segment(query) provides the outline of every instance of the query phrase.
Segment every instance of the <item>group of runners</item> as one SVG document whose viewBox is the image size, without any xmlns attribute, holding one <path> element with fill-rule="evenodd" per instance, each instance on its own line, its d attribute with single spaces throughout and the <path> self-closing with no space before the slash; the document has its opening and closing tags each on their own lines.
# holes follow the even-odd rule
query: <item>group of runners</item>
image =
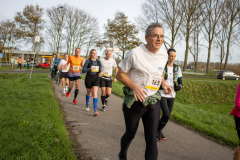
<svg viewBox="0 0 240 160">
<path fill-rule="evenodd" d="M 112 71 L 114 66 L 117 74 L 118 70 L 117 65 L 115 60 L 111 56 L 112 52 L 108 50 L 105 54 L 107 56 L 99 60 L 97 56 L 97 51 L 94 49 L 91 50 L 89 56 L 83 65 L 83 58 L 80 56 L 81 52 L 81 48 L 75 48 L 75 55 L 68 57 L 68 54 L 64 54 L 65 58 L 63 59 L 60 58 L 60 54 L 54 55 L 52 60 L 50 60 L 51 67 L 50 72 L 54 72 L 56 74 L 57 69 L 61 69 L 61 77 L 63 90 L 62 93 L 66 93 L 66 97 L 69 97 L 73 87 L 75 81 L 75 88 L 74 95 L 73 104 L 77 104 L 77 98 L 79 91 L 79 87 L 81 76 L 81 66 L 82 68 L 82 73 L 86 73 L 85 81 L 86 93 L 86 111 L 90 111 L 89 104 L 90 98 L 92 93 L 93 101 L 93 115 L 98 117 L 99 113 L 97 111 L 98 104 L 98 100 L 97 93 L 99 84 L 102 92 L 101 95 L 102 107 L 101 111 L 105 111 L 106 105 L 108 105 L 108 97 L 111 95 L 112 83 L 117 81 L 117 79 L 112 77 Z M 69 88 L 67 87 L 69 84 Z"/>
<path fill-rule="evenodd" d="M 85 63 L 83 65 L 83 58 L 80 57 L 81 49 L 76 47 L 75 54 L 69 57 L 65 53 L 65 59 L 60 61 L 57 57 L 61 57 L 58 55 L 53 61 L 53 68 L 58 68 L 62 70 L 61 79 L 62 77 L 63 93 L 66 93 L 66 97 L 69 97 L 75 80 L 75 87 L 73 103 L 77 105 L 77 96 L 79 92 L 79 86 L 81 77 L 80 68 L 82 66 L 82 72 L 86 74 L 85 80 L 86 94 L 86 111 L 90 111 L 89 104 L 91 93 L 93 98 L 93 115 L 96 116 L 100 114 L 97 112 L 98 100 L 97 93 L 99 84 L 101 88 L 102 111 L 105 111 L 108 101 L 109 96 L 111 95 L 112 83 L 118 80 L 125 85 L 123 89 L 125 96 L 122 110 L 124 115 L 126 129 L 124 134 L 121 139 L 121 149 L 118 155 L 119 160 L 127 160 L 127 151 L 137 131 L 139 122 L 141 118 L 144 126 L 146 147 L 145 154 L 145 160 L 157 160 L 158 153 L 156 142 L 166 138 L 162 132 L 168 121 L 172 110 L 176 93 L 178 91 L 182 88 L 182 78 L 181 69 L 174 62 L 176 58 L 176 50 L 171 48 L 167 52 L 161 48 L 164 40 L 164 32 L 162 26 L 158 23 L 154 23 L 147 26 L 145 38 L 147 44 L 143 44 L 131 50 L 125 58 L 119 63 L 118 68 L 115 60 L 111 58 L 112 51 L 107 50 L 104 58 L 98 59 L 96 50 L 92 49 Z M 116 74 L 116 78 L 113 79 L 112 74 L 113 67 L 115 68 Z M 160 119 L 160 110 L 162 110 L 162 115 Z M 69 89 L 67 87 L 69 79 Z"/>
<path fill-rule="evenodd" d="M 22 64 L 22 59 L 20 56 L 17 61 L 18 61 L 18 64 L 17 69 L 20 68 L 21 70 Z M 11 66 L 10 69 L 14 69 L 13 64 L 14 66 L 14 61 L 15 61 L 13 57 L 11 57 L 10 62 Z M 26 66 L 29 70 L 30 61 L 29 57 L 26 62 Z"/>
<path fill-rule="evenodd" d="M 82 72 L 87 73 L 85 78 L 86 94 L 86 111 L 90 111 L 89 104 L 91 93 L 93 97 L 94 116 L 98 116 L 97 108 L 98 102 L 97 93 L 98 87 L 100 84 L 101 90 L 102 111 L 105 111 L 105 108 L 108 103 L 108 98 L 111 94 L 112 82 L 116 82 L 118 80 L 124 85 L 123 90 L 125 97 L 122 107 L 125 123 L 125 132 L 122 137 L 120 142 L 121 146 L 118 156 L 119 160 L 127 160 L 127 151 L 137 131 L 140 119 L 142 119 L 144 127 L 144 133 L 146 145 L 145 154 L 145 160 L 157 160 L 158 155 L 157 142 L 167 138 L 161 132 L 168 122 L 173 106 L 176 92 L 181 90 L 182 86 L 182 75 L 180 67 L 174 64 L 176 57 L 176 49 L 170 48 L 167 52 L 161 48 L 164 40 L 164 31 L 161 24 L 157 23 L 151 23 L 145 31 L 145 39 L 148 44 L 143 44 L 131 50 L 125 58 L 119 63 L 118 68 L 115 60 L 111 58 L 111 51 L 107 51 L 105 57 L 99 60 L 98 61 L 96 49 L 92 49 L 88 58 L 83 66 L 83 59 L 80 57 L 81 49 L 76 47 L 75 55 L 68 57 L 65 53 L 65 59 L 61 60 L 58 59 L 59 55 L 53 60 L 53 66 L 62 70 L 63 93 L 67 92 L 65 97 L 69 97 L 75 80 L 75 87 L 73 103 L 78 104 L 76 99 L 79 91 L 79 85 L 81 77 L 80 67 L 83 67 Z M 237 91 L 235 106 L 231 114 L 235 116 L 236 126 L 239 138 L 240 136 L 240 111 L 239 107 L 240 101 L 240 84 Z M 235 151 L 233 159 L 240 159 L 240 145 Z M 112 70 L 114 66 L 116 73 L 116 78 L 112 79 Z M 162 115 L 160 119 L 160 110 L 162 110 Z M 68 82 L 69 78 L 69 88 L 67 88 Z"/>
</svg>

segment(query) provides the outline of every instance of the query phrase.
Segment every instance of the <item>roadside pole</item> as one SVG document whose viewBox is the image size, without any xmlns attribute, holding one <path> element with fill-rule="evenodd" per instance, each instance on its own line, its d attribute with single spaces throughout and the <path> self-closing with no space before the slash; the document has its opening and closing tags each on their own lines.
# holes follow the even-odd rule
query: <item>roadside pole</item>
<svg viewBox="0 0 240 160">
<path fill-rule="evenodd" d="M 0 51 L 0 66 L 1 68 L 1 63 L 3 56 L 1 49 Z"/>
<path fill-rule="evenodd" d="M 35 58 L 36 50 L 38 50 L 38 53 L 40 51 L 40 47 L 36 45 L 38 44 L 37 43 L 41 42 L 40 41 L 40 37 L 38 36 L 36 36 L 35 39 L 35 43 L 34 47 L 33 45 L 34 49 L 32 48 L 34 52 L 34 56 L 32 65 L 31 72 L 29 77 L 29 81 L 31 78 L 33 67 L 34 62 Z M 36 48 L 37 46 L 37 49 Z"/>
</svg>

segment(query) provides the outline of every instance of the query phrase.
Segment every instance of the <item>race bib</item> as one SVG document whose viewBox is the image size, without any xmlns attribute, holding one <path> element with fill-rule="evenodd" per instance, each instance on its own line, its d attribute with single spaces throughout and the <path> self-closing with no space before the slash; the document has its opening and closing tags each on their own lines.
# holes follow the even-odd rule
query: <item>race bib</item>
<svg viewBox="0 0 240 160">
<path fill-rule="evenodd" d="M 107 72 L 103 72 L 103 76 L 105 77 L 109 77 L 109 73 Z"/>
<path fill-rule="evenodd" d="M 91 66 L 96 68 L 95 69 L 90 71 L 93 72 L 99 72 L 99 66 Z"/>
<path fill-rule="evenodd" d="M 160 77 L 153 76 L 149 76 L 147 80 L 147 82 L 145 88 L 153 90 L 159 90 L 159 88 L 161 84 L 162 78 Z"/>
<path fill-rule="evenodd" d="M 67 68 L 63 68 L 63 71 L 67 71 L 69 69 Z"/>
<path fill-rule="evenodd" d="M 79 66 L 73 66 L 73 71 L 78 71 L 79 70 Z"/>
</svg>

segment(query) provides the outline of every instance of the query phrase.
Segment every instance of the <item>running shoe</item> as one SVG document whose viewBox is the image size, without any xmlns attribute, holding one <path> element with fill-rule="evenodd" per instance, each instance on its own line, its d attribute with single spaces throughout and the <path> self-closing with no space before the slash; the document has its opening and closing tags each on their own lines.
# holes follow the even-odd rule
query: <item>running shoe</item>
<svg viewBox="0 0 240 160">
<path fill-rule="evenodd" d="M 66 97 L 69 97 L 70 93 L 69 90 L 66 95 Z"/>
<path fill-rule="evenodd" d="M 77 102 L 75 98 L 73 101 L 73 103 L 77 105 Z"/>
<path fill-rule="evenodd" d="M 156 140 L 159 141 L 161 141 L 163 139 L 162 136 L 161 132 L 160 130 L 157 134 Z"/>
<path fill-rule="evenodd" d="M 65 94 L 66 93 L 64 88 L 62 92 L 63 93 Z"/>
<path fill-rule="evenodd" d="M 98 116 L 99 115 L 97 111 L 95 110 L 93 114 L 93 116 Z"/>
<path fill-rule="evenodd" d="M 104 111 L 105 111 L 105 106 L 103 106 L 101 110 Z"/>
<path fill-rule="evenodd" d="M 108 106 L 108 100 L 106 98 L 105 101 L 106 106 Z"/>
<path fill-rule="evenodd" d="M 164 132 L 161 132 L 161 136 L 164 141 L 166 138 L 163 133 Z"/>
<path fill-rule="evenodd" d="M 90 109 L 86 104 L 86 111 L 88 112 Z"/>
<path fill-rule="evenodd" d="M 68 87 L 66 85 L 65 88 L 66 92 L 68 89 Z"/>
</svg>

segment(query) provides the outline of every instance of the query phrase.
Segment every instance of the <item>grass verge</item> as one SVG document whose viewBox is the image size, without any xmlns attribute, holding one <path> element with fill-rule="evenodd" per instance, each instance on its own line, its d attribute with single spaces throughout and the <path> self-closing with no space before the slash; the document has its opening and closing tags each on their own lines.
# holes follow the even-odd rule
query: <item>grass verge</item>
<svg viewBox="0 0 240 160">
<path fill-rule="evenodd" d="M 2 66 L 1 65 L 0 70 L 4 71 L 8 71 L 13 70 L 9 68 L 11 67 L 9 66 Z M 34 70 L 50 70 L 50 68 L 41 68 L 33 67 L 33 71 Z M 27 67 L 23 67 L 22 65 L 21 69 L 27 69 Z M 14 69 L 17 69 L 17 65 L 14 65 Z M 33 66 L 29 66 L 29 69 L 31 69 L 32 67 Z M 19 67 L 19 69 L 20 69 L 20 68 Z"/>
<path fill-rule="evenodd" d="M 58 101 L 56 99 L 53 94 L 52 87 L 49 77 L 47 77 L 48 73 L 33 73 L 30 81 L 29 78 L 29 74 L 20 74 L 13 73 L 0 74 L 0 96 L 1 94 L 0 108 L 0 159 L 40 159 L 76 159 L 73 153 L 72 147 L 72 143 L 65 128 L 62 113 L 59 109 Z"/>
</svg>

